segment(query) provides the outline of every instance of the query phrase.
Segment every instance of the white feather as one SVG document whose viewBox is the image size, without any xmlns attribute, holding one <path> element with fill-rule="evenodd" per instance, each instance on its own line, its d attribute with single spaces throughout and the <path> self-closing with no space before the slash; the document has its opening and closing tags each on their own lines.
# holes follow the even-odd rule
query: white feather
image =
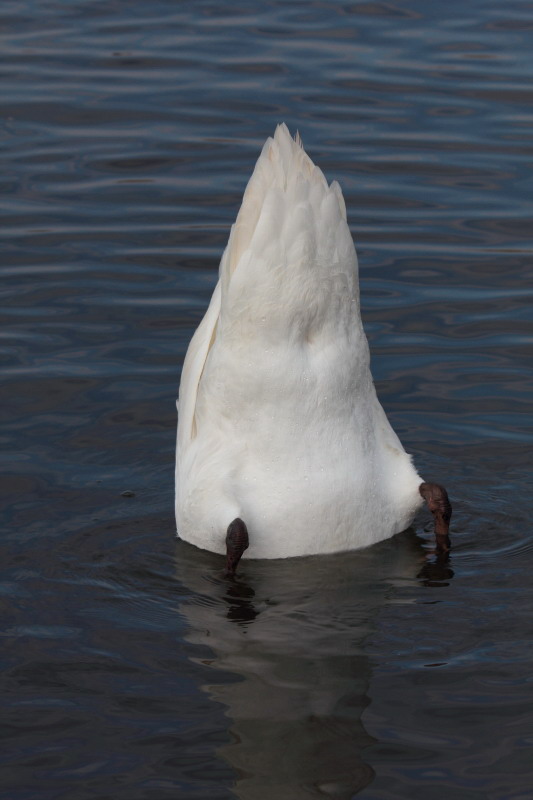
<svg viewBox="0 0 533 800">
<path fill-rule="evenodd" d="M 354 549 L 380 541 L 408 527 L 422 500 L 417 489 L 421 481 L 377 399 L 369 367 L 369 349 L 360 318 L 357 257 L 346 220 L 346 210 L 339 184 L 328 185 L 323 175 L 283 124 L 265 144 L 247 188 L 220 265 L 220 277 L 206 315 L 192 339 L 185 361 L 180 387 L 176 479 L 176 519 L 180 537 L 202 548 L 224 553 L 227 525 L 240 516 L 248 527 L 251 544 L 244 557 L 275 558 Z"/>
</svg>

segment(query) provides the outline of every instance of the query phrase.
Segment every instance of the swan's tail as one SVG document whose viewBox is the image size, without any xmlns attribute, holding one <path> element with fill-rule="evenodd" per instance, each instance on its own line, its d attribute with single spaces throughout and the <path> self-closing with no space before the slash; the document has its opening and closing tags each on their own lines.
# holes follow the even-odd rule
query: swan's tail
<svg viewBox="0 0 533 800">
<path fill-rule="evenodd" d="M 341 190 L 336 180 L 329 186 L 322 172 L 312 161 L 303 148 L 299 135 L 294 140 L 283 123 L 266 142 L 248 184 L 220 266 L 222 301 L 222 317 L 226 310 L 230 316 L 248 313 L 249 317 L 257 320 L 279 303 L 282 297 L 285 318 L 299 318 L 305 328 L 310 327 L 305 321 L 318 323 L 329 314 L 339 314 L 338 304 L 358 303 L 357 257 L 346 219 L 346 209 Z"/>
</svg>

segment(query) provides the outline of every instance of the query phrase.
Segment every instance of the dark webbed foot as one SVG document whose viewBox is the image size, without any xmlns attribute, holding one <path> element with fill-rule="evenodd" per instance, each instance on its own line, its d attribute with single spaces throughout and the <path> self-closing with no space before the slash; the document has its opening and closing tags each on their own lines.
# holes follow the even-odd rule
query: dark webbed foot
<svg viewBox="0 0 533 800">
<path fill-rule="evenodd" d="M 236 518 L 228 526 L 226 538 L 226 549 L 227 553 L 225 574 L 228 576 L 233 576 L 242 555 L 249 545 L 249 539 L 246 525 L 240 518 Z"/>
<path fill-rule="evenodd" d="M 441 553 L 450 551 L 449 525 L 452 513 L 452 509 L 446 489 L 442 486 L 438 484 L 425 482 L 419 485 L 419 492 L 426 502 L 434 518 L 434 528 L 437 552 Z"/>
</svg>

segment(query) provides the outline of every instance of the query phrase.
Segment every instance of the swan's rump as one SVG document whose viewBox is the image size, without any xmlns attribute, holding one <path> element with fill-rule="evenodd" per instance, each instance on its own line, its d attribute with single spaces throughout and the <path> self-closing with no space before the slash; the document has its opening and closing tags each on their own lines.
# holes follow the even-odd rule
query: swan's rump
<svg viewBox="0 0 533 800">
<path fill-rule="evenodd" d="M 180 389 L 178 434 L 176 510 L 179 536 L 199 546 L 224 553 L 225 528 L 237 515 L 244 519 L 251 534 L 247 557 L 284 557 L 360 547 L 387 537 L 407 527 L 420 501 L 417 489 L 420 480 L 378 402 L 371 377 L 367 342 L 360 319 L 356 254 L 346 220 L 344 202 L 338 184 L 328 186 L 323 175 L 283 125 L 265 145 L 249 183 L 220 266 L 220 278 L 208 311 L 187 352 Z"/>
</svg>

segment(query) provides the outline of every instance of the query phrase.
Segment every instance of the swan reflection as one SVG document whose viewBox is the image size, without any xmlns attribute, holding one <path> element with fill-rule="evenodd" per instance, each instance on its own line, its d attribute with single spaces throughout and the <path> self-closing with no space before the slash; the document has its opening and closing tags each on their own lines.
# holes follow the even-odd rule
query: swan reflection
<svg viewBox="0 0 533 800">
<path fill-rule="evenodd" d="M 222 559 L 179 541 L 176 560 L 179 582 L 191 592 L 180 607 L 190 626 L 188 640 L 211 648 L 210 666 L 238 677 L 225 683 L 217 682 L 203 688 L 227 709 L 231 742 L 218 751 L 233 767 L 237 776 L 234 792 L 242 800 L 296 800 L 319 797 L 347 800 L 373 780 L 373 769 L 365 762 L 364 749 L 373 742 L 360 719 L 369 701 L 367 694 L 372 667 L 364 646 L 375 631 L 379 613 L 399 580 L 449 580 L 453 574 L 444 558 L 429 565 L 420 541 L 411 530 L 369 549 L 336 555 L 277 561 L 243 561 L 239 577 L 231 582 L 221 576 Z"/>
</svg>

